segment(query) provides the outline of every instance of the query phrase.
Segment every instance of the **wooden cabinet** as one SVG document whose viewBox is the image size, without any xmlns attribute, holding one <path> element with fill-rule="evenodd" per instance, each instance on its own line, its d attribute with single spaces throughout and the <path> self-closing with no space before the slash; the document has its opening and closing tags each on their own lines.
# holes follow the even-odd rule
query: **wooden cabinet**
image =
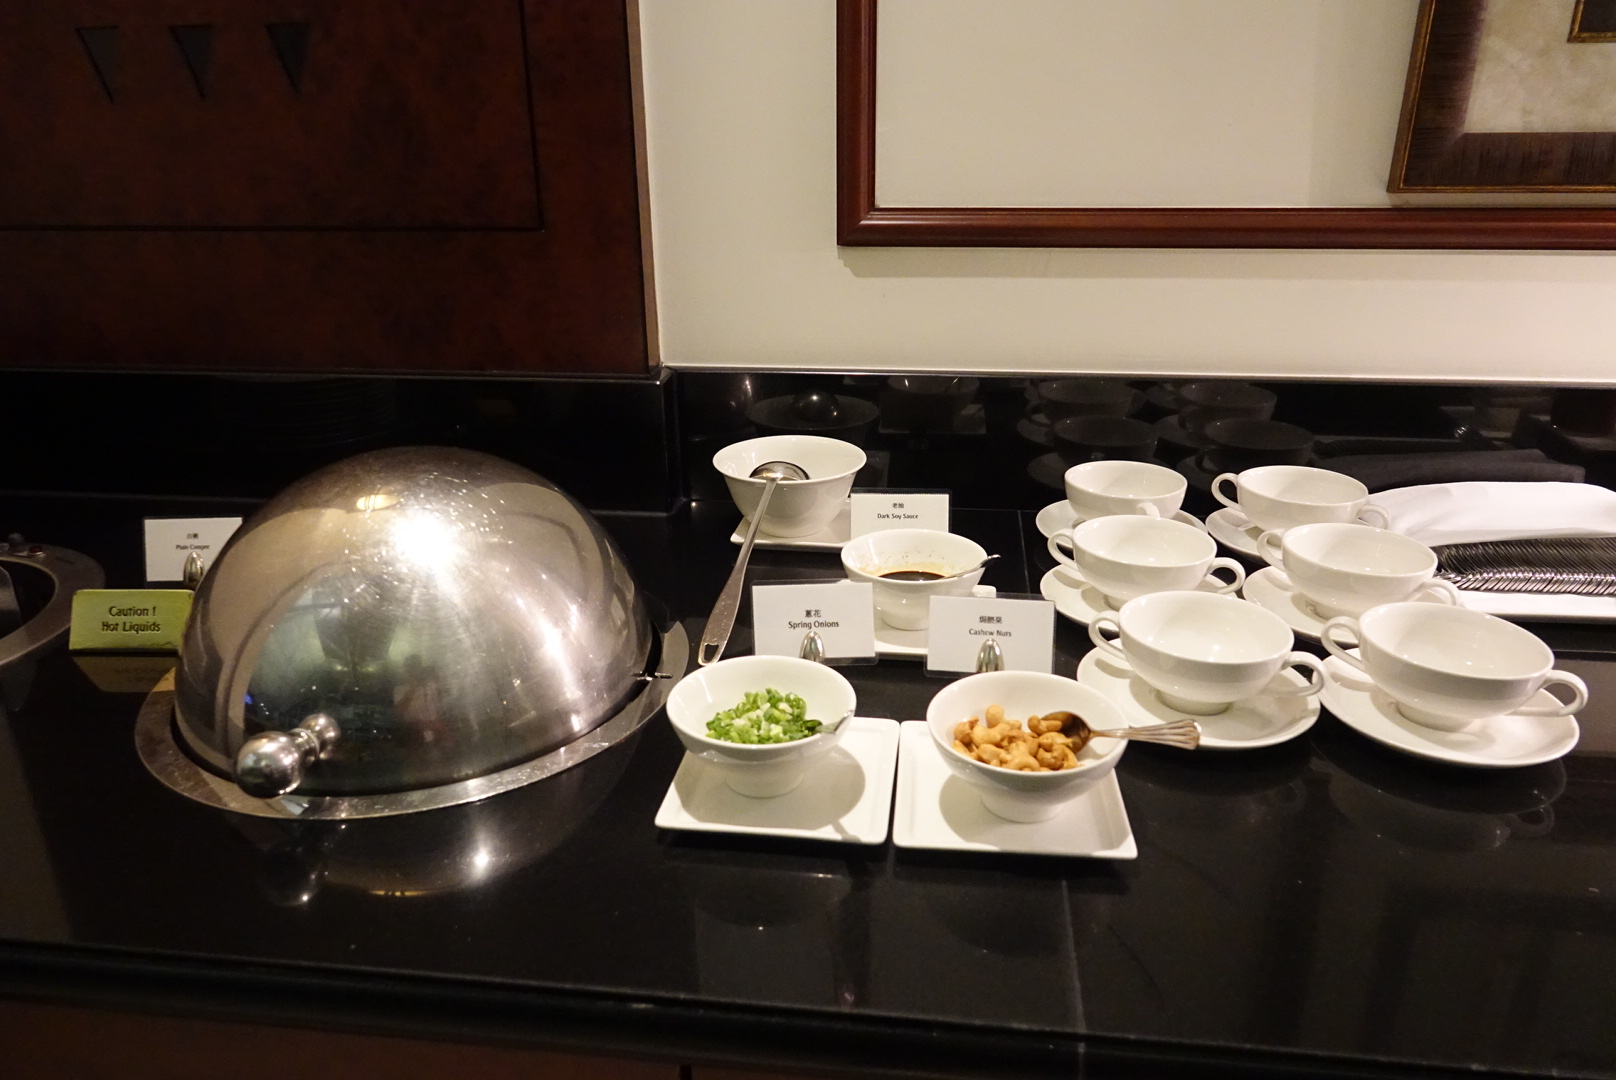
<svg viewBox="0 0 1616 1080">
<path fill-rule="evenodd" d="M 680 1066 L 573 1054 L 141 1015 L 0 1000 L 0 1071 L 10 1080 L 265 1080 L 295 1077 L 311 1080 L 440 1080 L 450 1077 L 474 1077 L 478 1080 L 679 1080 Z"/>
<path fill-rule="evenodd" d="M 644 373 L 650 362 L 636 145 L 633 10 L 619 0 L 15 0 L 0 7 L 0 365 L 223 370 Z"/>
</svg>

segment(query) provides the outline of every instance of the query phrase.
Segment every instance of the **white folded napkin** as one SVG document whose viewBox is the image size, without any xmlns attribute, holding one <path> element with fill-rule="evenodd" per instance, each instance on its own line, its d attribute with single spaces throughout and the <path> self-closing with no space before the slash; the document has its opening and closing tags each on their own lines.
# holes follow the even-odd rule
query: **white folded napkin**
<svg viewBox="0 0 1616 1080">
<path fill-rule="evenodd" d="M 1477 481 L 1415 486 L 1385 490 L 1371 496 L 1369 501 L 1382 507 L 1390 518 L 1390 529 L 1433 547 L 1448 544 L 1535 538 L 1616 536 L 1616 491 L 1592 484 L 1560 482 L 1499 482 Z"/>
<path fill-rule="evenodd" d="M 1587 596 L 1567 593 L 1551 594 L 1524 592 L 1495 592 L 1460 590 L 1461 606 L 1511 620 L 1534 621 L 1561 621 L 1603 623 L 1616 622 L 1616 596 Z"/>
</svg>

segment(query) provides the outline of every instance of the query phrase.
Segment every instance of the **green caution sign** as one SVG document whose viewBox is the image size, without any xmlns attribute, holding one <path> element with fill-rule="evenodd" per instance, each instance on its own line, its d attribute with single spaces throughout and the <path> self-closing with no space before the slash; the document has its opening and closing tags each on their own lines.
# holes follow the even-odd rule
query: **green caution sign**
<svg viewBox="0 0 1616 1080">
<path fill-rule="evenodd" d="M 178 652 L 194 594 L 185 589 L 98 589 L 77 591 L 74 595 L 69 643 L 70 650 L 139 651 Z"/>
</svg>

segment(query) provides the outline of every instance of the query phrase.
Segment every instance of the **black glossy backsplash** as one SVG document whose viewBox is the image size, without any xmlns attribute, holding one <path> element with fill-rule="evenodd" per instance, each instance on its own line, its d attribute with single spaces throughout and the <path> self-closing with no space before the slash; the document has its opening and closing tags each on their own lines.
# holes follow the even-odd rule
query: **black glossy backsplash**
<svg viewBox="0 0 1616 1080">
<path fill-rule="evenodd" d="M 595 510 L 667 512 L 686 499 L 728 498 L 711 461 L 714 451 L 739 439 L 780 432 L 822 433 L 859 442 L 872 456 L 861 485 L 950 489 L 958 506 L 1031 510 L 1059 496 L 1063 469 L 1090 456 L 1143 456 L 1180 469 L 1192 483 L 1187 508 L 1201 514 L 1212 508 L 1205 489 L 1217 470 L 1292 459 L 1340 464 L 1347 457 L 1373 489 L 1377 475 L 1402 483 L 1448 478 L 1454 451 L 1468 451 L 1475 478 L 1573 478 L 1535 468 L 1551 461 L 1586 469 L 1589 481 L 1610 484 L 1616 448 L 1607 419 L 1615 392 L 1296 381 L 1191 394 L 1199 404 L 1177 398 L 1182 383 L 1142 380 L 683 371 L 637 380 L 235 376 L 22 372 L 0 373 L 2 489 L 262 500 L 319 466 L 371 449 L 416 443 L 462 446 L 501 455 L 547 476 Z M 1435 473 L 1408 466 L 1408 455 L 1441 454 Z M 1079 421 L 1106 412 L 1127 414 L 1136 422 Z M 1116 427 L 1140 436 L 1131 449 Z"/>
<path fill-rule="evenodd" d="M 679 489 L 672 376 L 641 380 L 510 380 L 58 373 L 0 373 L 0 396 L 5 418 L 0 430 L 1 489 L 264 499 L 317 468 L 364 451 L 402 445 L 452 445 L 497 454 L 547 476 L 593 509 L 664 512 L 676 505 Z"/>
</svg>

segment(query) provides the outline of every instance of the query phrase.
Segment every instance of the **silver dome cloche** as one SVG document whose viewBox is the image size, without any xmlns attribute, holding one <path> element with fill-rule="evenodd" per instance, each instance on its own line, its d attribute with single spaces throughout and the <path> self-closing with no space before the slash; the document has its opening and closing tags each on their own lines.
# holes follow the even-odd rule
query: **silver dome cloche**
<svg viewBox="0 0 1616 1080">
<path fill-rule="evenodd" d="M 247 520 L 202 579 L 183 641 L 173 694 L 174 727 L 189 751 L 213 776 L 175 778 L 180 753 L 151 731 L 137 736 L 143 757 L 160 777 L 188 795 L 249 813 L 311 817 L 375 816 L 471 801 L 555 772 L 619 740 L 660 708 L 670 676 L 682 672 L 687 650 L 681 630 L 659 631 L 617 546 L 586 511 L 549 481 L 501 459 L 467 450 L 424 447 L 377 451 L 339 462 L 295 483 Z"/>
</svg>

